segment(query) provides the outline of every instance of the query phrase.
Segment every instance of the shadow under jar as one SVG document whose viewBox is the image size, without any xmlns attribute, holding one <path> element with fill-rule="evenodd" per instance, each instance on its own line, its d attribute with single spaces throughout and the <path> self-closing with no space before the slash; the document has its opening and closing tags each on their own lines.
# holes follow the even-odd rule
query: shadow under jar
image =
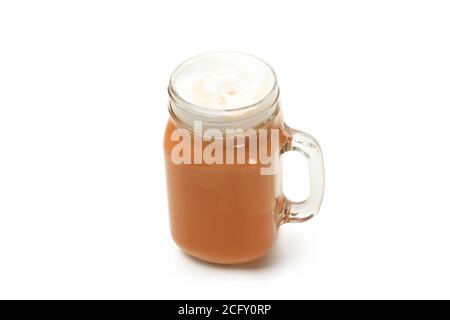
<svg viewBox="0 0 450 320">
<path fill-rule="evenodd" d="M 172 237 L 182 250 L 199 259 L 214 263 L 233 264 L 248 262 L 262 257 L 270 250 L 280 225 L 287 222 L 301 222 L 309 219 L 319 210 L 323 195 L 324 183 L 323 161 L 319 144 L 309 135 L 290 128 L 284 124 L 279 101 L 279 90 L 274 71 L 267 63 L 253 56 L 231 52 L 217 52 L 197 56 L 181 64 L 172 75 L 169 86 L 169 117 L 164 138 L 164 147 L 170 219 Z M 283 153 L 291 150 L 301 152 L 307 159 L 310 172 L 310 196 L 303 202 L 292 202 L 283 195 L 281 188 L 281 177 L 280 158 Z"/>
</svg>

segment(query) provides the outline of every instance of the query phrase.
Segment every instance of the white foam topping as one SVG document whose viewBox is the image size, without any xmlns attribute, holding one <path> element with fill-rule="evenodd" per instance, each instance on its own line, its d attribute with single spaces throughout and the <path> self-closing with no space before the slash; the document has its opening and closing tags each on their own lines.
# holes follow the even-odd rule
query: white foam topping
<svg viewBox="0 0 450 320">
<path fill-rule="evenodd" d="M 215 128 L 223 130 L 230 127 L 246 129 L 256 126 L 270 118 L 277 109 L 277 102 L 279 91 L 275 74 L 270 66 L 262 60 L 253 56 L 234 52 L 216 52 L 201 55 L 188 60 L 179 66 L 172 75 L 169 87 L 169 93 L 171 98 L 170 111 L 187 126 L 192 128 L 195 121 L 201 120 L 206 127 Z"/>
<path fill-rule="evenodd" d="M 219 110 L 240 108 L 254 104 L 260 101 L 270 93 L 276 83 L 276 79 L 272 69 L 263 61 L 255 57 L 244 54 L 229 52 L 219 52 L 206 54 L 196 57 L 184 63 L 174 72 L 171 82 L 172 88 L 176 94 L 188 103 L 206 108 Z"/>
</svg>

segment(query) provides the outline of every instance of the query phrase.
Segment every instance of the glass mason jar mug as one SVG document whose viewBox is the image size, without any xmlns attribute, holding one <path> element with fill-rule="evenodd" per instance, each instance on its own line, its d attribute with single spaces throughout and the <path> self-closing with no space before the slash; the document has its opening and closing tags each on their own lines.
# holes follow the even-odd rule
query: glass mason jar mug
<svg viewBox="0 0 450 320">
<path fill-rule="evenodd" d="M 169 86 L 169 118 L 165 132 L 164 145 L 170 219 L 172 237 L 181 249 L 187 253 L 202 260 L 216 263 L 231 264 L 247 262 L 262 257 L 270 250 L 279 226 L 288 222 L 303 222 L 314 216 L 320 208 L 324 189 L 324 176 L 323 161 L 320 146 L 314 138 L 300 131 L 290 128 L 284 123 L 279 101 L 279 89 L 274 71 L 267 63 L 253 56 L 231 52 L 218 52 L 197 56 L 181 64 L 172 75 Z M 302 202 L 292 202 L 284 196 L 281 189 L 280 156 L 287 151 L 298 151 L 306 157 L 309 168 L 310 196 Z"/>
</svg>

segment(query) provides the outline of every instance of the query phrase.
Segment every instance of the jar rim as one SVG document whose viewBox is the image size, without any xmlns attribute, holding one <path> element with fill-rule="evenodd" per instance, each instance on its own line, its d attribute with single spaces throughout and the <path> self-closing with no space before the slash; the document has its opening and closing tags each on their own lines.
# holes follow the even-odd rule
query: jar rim
<svg viewBox="0 0 450 320">
<path fill-rule="evenodd" d="M 216 112 L 219 114 L 236 111 L 243 111 L 254 107 L 264 103 L 278 88 L 277 76 L 273 68 L 264 60 L 251 54 L 245 53 L 238 51 L 212 51 L 210 52 L 202 53 L 187 59 L 178 65 L 172 73 L 170 79 L 168 89 L 169 95 L 171 99 L 175 102 L 177 102 L 189 107 L 194 110 L 210 114 Z M 175 76 L 180 69 L 187 64 L 199 58 L 213 54 L 226 54 L 239 55 L 252 58 L 257 60 L 265 65 L 269 70 L 273 78 L 273 84 L 271 88 L 265 96 L 257 101 L 253 103 L 236 108 L 228 108 L 214 109 L 199 105 L 188 101 L 182 97 L 175 89 L 174 84 L 174 80 Z"/>
</svg>

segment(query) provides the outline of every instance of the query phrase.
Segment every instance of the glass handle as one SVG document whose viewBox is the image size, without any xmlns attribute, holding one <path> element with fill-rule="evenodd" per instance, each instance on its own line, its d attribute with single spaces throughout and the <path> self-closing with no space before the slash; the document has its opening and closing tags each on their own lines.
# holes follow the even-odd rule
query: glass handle
<svg viewBox="0 0 450 320">
<path fill-rule="evenodd" d="M 303 222 L 308 220 L 314 216 L 320 209 L 324 191 L 324 167 L 321 149 L 319 143 L 310 135 L 291 128 L 286 125 L 284 126 L 289 136 L 287 142 L 283 147 L 280 154 L 290 151 L 298 151 L 306 157 L 309 169 L 310 193 L 308 198 L 300 202 L 294 202 L 283 196 L 284 200 L 284 207 L 282 212 L 281 223 L 294 222 Z"/>
</svg>

